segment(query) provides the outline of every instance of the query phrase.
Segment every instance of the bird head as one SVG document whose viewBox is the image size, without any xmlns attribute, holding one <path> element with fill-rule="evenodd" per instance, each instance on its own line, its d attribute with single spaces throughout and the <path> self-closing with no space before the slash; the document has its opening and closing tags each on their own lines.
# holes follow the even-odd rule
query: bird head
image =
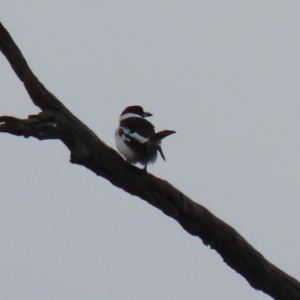
<svg viewBox="0 0 300 300">
<path fill-rule="evenodd" d="M 143 118 L 152 116 L 152 114 L 144 111 L 142 107 L 137 105 L 133 105 L 135 106 L 129 106 L 125 108 L 121 114 L 120 118 L 123 119 L 128 117 L 132 117 L 136 116 L 137 117 L 141 117 Z"/>
</svg>

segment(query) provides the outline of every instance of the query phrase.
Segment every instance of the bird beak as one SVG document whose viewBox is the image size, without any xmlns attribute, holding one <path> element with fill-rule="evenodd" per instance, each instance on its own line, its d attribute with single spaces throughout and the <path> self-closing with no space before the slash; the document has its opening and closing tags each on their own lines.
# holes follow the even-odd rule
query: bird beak
<svg viewBox="0 0 300 300">
<path fill-rule="evenodd" d="M 150 113 L 146 112 L 145 112 L 144 112 L 143 116 L 146 117 L 154 116 Z"/>
</svg>

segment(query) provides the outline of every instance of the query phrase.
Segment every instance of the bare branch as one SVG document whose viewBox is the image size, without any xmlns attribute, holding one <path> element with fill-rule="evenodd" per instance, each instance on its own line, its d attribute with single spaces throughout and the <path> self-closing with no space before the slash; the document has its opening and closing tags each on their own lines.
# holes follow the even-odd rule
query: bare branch
<svg viewBox="0 0 300 300">
<path fill-rule="evenodd" d="M 105 178 L 114 185 L 133 195 L 137 196 L 146 201 L 177 221 L 187 232 L 202 239 L 203 243 L 216 250 L 227 264 L 246 279 L 253 288 L 263 291 L 275 299 L 287 300 L 292 299 L 300 299 L 300 283 L 270 263 L 230 226 L 216 217 L 205 208 L 190 199 L 167 182 L 126 163 L 113 149 L 103 143 L 88 127 L 79 120 L 53 95 L 44 87 L 30 69 L 22 54 L 0 22 L 0 49 L 10 63 L 15 72 L 24 85 L 34 104 L 40 107 L 43 112 L 24 120 L 6 116 L 0 117 L 0 131 L 15 135 L 27 137 L 31 136 L 40 139 L 59 139 L 67 146 L 71 153 L 71 162 L 84 166 L 96 174 Z"/>
</svg>

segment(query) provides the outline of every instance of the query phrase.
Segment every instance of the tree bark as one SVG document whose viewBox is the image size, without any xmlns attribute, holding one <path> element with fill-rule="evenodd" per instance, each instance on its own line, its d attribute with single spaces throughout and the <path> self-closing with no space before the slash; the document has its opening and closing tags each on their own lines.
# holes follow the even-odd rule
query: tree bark
<svg viewBox="0 0 300 300">
<path fill-rule="evenodd" d="M 0 117 L 0 132 L 27 137 L 34 137 L 40 140 L 49 139 L 60 139 L 70 151 L 70 162 L 76 164 L 84 166 L 96 174 L 108 180 L 114 185 L 133 195 L 137 196 L 159 209 L 168 216 L 176 220 L 189 234 L 199 237 L 205 245 L 208 245 L 219 253 L 227 264 L 246 279 L 252 287 L 265 293 L 278 300 L 300 299 L 300 283 L 295 279 L 282 271 L 268 261 L 256 250 L 233 228 L 215 216 L 204 207 L 193 201 L 167 182 L 126 163 L 118 153 L 103 142 L 84 124 L 69 111 L 56 97 L 47 90 L 30 69 L 22 54 L 3 25 L 0 22 L 0 49 L 8 61 L 18 77 L 23 83 L 34 104 L 41 109 L 41 114 L 29 116 L 26 120 L 7 116 Z"/>
</svg>

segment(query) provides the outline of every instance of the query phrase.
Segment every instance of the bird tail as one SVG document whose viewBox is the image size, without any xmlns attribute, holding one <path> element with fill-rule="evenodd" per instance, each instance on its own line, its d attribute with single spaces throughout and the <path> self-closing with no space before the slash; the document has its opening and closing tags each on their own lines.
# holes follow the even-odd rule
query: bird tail
<svg viewBox="0 0 300 300">
<path fill-rule="evenodd" d="M 150 139 L 151 139 L 151 142 L 156 143 L 154 142 L 159 142 L 166 137 L 170 135 L 175 133 L 175 131 L 171 130 L 165 130 L 158 132 L 153 135 Z"/>
<path fill-rule="evenodd" d="M 176 133 L 175 131 L 171 130 L 165 130 L 158 132 L 153 135 L 148 142 L 148 143 L 150 142 L 151 144 L 158 145 L 157 151 L 158 150 L 161 156 L 164 160 L 166 160 L 161 147 L 160 144 L 161 140 L 170 135 Z"/>
</svg>

